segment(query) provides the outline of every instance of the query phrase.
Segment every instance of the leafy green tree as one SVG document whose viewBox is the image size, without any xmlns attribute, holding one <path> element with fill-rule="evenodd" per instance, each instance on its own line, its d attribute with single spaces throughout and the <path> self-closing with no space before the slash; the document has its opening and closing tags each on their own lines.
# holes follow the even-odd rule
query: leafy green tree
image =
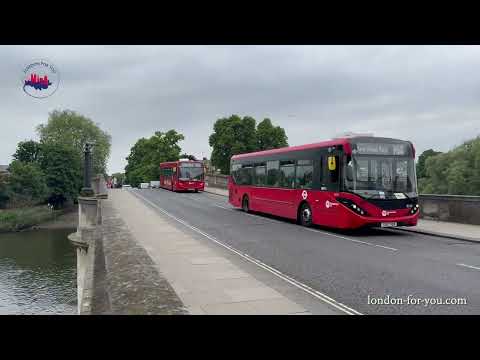
<svg viewBox="0 0 480 360">
<path fill-rule="evenodd" d="M 425 163 L 425 176 L 419 179 L 419 189 L 421 193 L 444 194 L 471 195 L 480 195 L 480 136 L 475 139 L 468 141 L 448 152 L 434 155 L 426 158 Z"/>
<path fill-rule="evenodd" d="M 38 161 L 38 159 L 41 147 L 41 144 L 33 140 L 29 140 L 27 141 L 23 141 L 18 143 L 16 152 L 13 154 L 13 158 L 16 160 L 27 163 L 34 163 Z"/>
<path fill-rule="evenodd" d="M 180 158 L 186 159 L 190 160 L 195 161 L 197 160 L 195 156 L 193 155 L 188 154 L 184 153 L 180 155 Z"/>
<path fill-rule="evenodd" d="M 8 190 L 8 175 L 0 173 L 0 208 L 4 208 L 6 205 L 9 199 Z"/>
<path fill-rule="evenodd" d="M 433 149 L 429 149 L 425 151 L 419 156 L 416 168 L 416 172 L 417 176 L 418 179 L 422 178 L 426 176 L 425 167 L 425 163 L 428 158 L 442 153 L 440 152 L 434 151 Z"/>
<path fill-rule="evenodd" d="M 214 125 L 214 131 L 209 138 L 209 144 L 213 149 L 211 157 L 211 161 L 213 165 L 220 169 L 223 174 L 230 174 L 230 160 L 231 156 L 242 153 L 251 152 L 257 150 L 256 125 L 256 120 L 248 116 L 242 118 L 237 115 L 233 115 L 227 118 L 221 118 L 216 121 Z"/>
<path fill-rule="evenodd" d="M 28 163 L 16 160 L 9 165 L 10 173 L 8 183 L 8 192 L 10 201 L 14 207 L 19 207 L 35 205 L 44 201 L 48 194 L 48 190 L 46 182 L 46 178 L 39 166 L 35 163 Z"/>
<path fill-rule="evenodd" d="M 83 180 L 81 169 L 81 159 L 79 153 L 69 145 L 58 143 L 43 143 L 40 159 L 40 165 L 46 177 L 46 181 L 48 188 L 48 201 L 56 207 L 64 206 L 68 202 L 75 200 L 79 193 Z"/>
<path fill-rule="evenodd" d="M 279 126 L 273 126 L 271 120 L 266 117 L 263 121 L 258 124 L 256 133 L 257 143 L 257 150 L 266 150 L 284 147 L 288 146 L 288 139 L 284 129 Z"/>
<path fill-rule="evenodd" d="M 157 131 L 153 136 L 148 139 L 143 138 L 138 140 L 131 150 L 129 155 L 126 159 L 128 163 L 125 169 L 126 182 L 132 186 L 136 186 L 140 183 L 159 179 L 159 164 L 162 162 L 179 160 L 181 149 L 178 143 L 184 139 L 184 136 L 172 129 L 166 132 Z"/>
<path fill-rule="evenodd" d="M 47 124 L 38 126 L 37 131 L 40 137 L 40 143 L 67 145 L 73 147 L 79 156 L 83 156 L 84 147 L 87 142 L 94 142 L 95 145 L 92 150 L 93 160 L 93 168 L 94 174 L 105 174 L 107 161 L 110 154 L 111 140 L 111 136 L 104 131 L 95 123 L 90 119 L 73 111 L 67 110 L 55 110 L 49 114 L 49 118 Z"/>
</svg>

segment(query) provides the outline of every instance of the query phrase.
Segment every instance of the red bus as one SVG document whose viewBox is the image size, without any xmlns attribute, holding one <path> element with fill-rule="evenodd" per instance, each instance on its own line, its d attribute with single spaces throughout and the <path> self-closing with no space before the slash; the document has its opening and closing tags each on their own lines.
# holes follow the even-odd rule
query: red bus
<svg viewBox="0 0 480 360">
<path fill-rule="evenodd" d="M 415 166 L 415 150 L 411 142 L 394 139 L 369 136 L 350 136 L 317 143 L 237 155 L 231 157 L 231 173 L 228 186 L 230 204 L 247 212 L 255 211 L 297 220 L 300 225 L 309 226 L 313 224 L 342 229 L 354 229 L 366 226 L 382 227 L 401 226 L 416 226 L 419 212 Z"/>
<path fill-rule="evenodd" d="M 202 161 L 184 160 L 177 161 L 160 163 L 160 187 L 174 191 L 204 191 L 204 167 Z"/>
</svg>

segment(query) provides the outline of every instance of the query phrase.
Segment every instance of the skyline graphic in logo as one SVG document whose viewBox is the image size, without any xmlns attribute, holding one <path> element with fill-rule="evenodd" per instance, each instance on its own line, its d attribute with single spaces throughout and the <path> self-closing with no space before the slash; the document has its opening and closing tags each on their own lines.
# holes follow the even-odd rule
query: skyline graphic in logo
<svg viewBox="0 0 480 360">
<path fill-rule="evenodd" d="M 48 80 L 48 76 L 44 74 L 44 77 L 38 76 L 37 74 L 33 73 L 31 74 L 30 75 L 30 79 L 26 80 L 24 86 L 30 86 L 37 90 L 49 89 L 47 88 L 53 84 Z"/>
<path fill-rule="evenodd" d="M 24 75 L 22 81 L 23 91 L 30 96 L 37 98 L 45 98 L 51 96 L 57 89 L 60 81 L 59 72 L 53 64 L 44 60 L 39 60 L 27 65 L 23 71 Z"/>
</svg>

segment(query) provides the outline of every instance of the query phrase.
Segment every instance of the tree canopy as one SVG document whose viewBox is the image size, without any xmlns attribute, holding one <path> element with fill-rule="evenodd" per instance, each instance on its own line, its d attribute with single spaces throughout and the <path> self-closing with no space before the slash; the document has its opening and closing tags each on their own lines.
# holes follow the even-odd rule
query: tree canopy
<svg viewBox="0 0 480 360">
<path fill-rule="evenodd" d="M 126 159 L 128 163 L 125 169 L 126 182 L 133 186 L 137 186 L 142 182 L 148 182 L 159 179 L 159 164 L 162 162 L 179 160 L 181 151 L 181 147 L 177 144 L 184 139 L 184 136 L 172 129 L 166 132 L 157 131 L 153 136 L 147 139 L 143 138 L 139 139 L 131 149 L 129 156 Z"/>
<path fill-rule="evenodd" d="M 429 149 L 425 151 L 419 156 L 419 158 L 417 163 L 416 170 L 417 178 L 422 178 L 426 177 L 425 167 L 425 163 L 428 158 L 437 155 L 441 153 L 441 152 L 434 151 L 433 149 Z"/>
<path fill-rule="evenodd" d="M 46 182 L 48 189 L 48 202 L 57 206 L 63 206 L 65 203 L 73 201 L 78 195 L 82 184 L 81 159 L 78 153 L 72 147 L 62 144 L 42 144 L 42 149 L 40 159 L 40 166 L 45 174 Z"/>
<path fill-rule="evenodd" d="M 40 151 L 40 147 L 41 147 L 39 143 L 33 140 L 26 141 L 22 141 L 17 144 L 17 148 L 15 154 L 13 154 L 13 158 L 18 161 L 29 163 L 33 163 L 37 162 Z"/>
<path fill-rule="evenodd" d="M 19 207 L 35 205 L 44 201 L 48 195 L 48 190 L 45 175 L 37 163 L 29 163 L 16 160 L 10 164 L 9 169 L 10 173 L 8 178 L 7 193 L 9 200 L 13 207 Z"/>
<path fill-rule="evenodd" d="M 419 189 L 421 193 L 443 194 L 470 195 L 480 195 L 480 136 L 474 139 L 466 142 L 450 151 L 429 156 L 425 159 L 425 172 L 423 177 L 419 177 Z"/>
<path fill-rule="evenodd" d="M 95 144 L 92 151 L 93 159 L 93 168 L 94 174 L 105 174 L 107 161 L 110 154 L 111 140 L 111 136 L 104 131 L 95 123 L 90 119 L 71 110 L 55 110 L 49 114 L 49 118 L 47 124 L 38 125 L 37 129 L 41 143 L 60 144 L 73 147 L 79 156 L 83 156 L 84 147 L 87 142 L 92 142 Z"/>
<path fill-rule="evenodd" d="M 223 174 L 230 174 L 230 157 L 237 154 L 288 146 L 287 137 L 283 128 L 278 126 L 274 127 L 270 119 L 265 119 L 256 126 L 256 121 L 253 117 L 247 116 L 242 118 L 237 115 L 233 115 L 227 118 L 221 118 L 216 121 L 214 125 L 214 131 L 209 138 L 209 144 L 213 149 L 211 157 L 211 161 L 213 165 L 220 169 Z"/>
<path fill-rule="evenodd" d="M 257 139 L 257 151 L 266 150 L 284 147 L 288 146 L 287 137 L 284 129 L 279 126 L 273 126 L 271 121 L 269 118 L 265 118 L 263 121 L 258 124 L 256 133 Z"/>
</svg>

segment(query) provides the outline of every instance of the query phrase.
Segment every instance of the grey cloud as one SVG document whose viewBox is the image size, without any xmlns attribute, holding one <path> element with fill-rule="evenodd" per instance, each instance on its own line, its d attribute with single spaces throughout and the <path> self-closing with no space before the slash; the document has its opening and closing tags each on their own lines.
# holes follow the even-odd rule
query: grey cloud
<svg viewBox="0 0 480 360">
<path fill-rule="evenodd" d="M 253 116 L 259 120 L 268 117 L 285 128 L 291 145 L 322 140 L 344 130 L 372 131 L 380 135 L 411 139 L 419 152 L 431 147 L 444 151 L 479 133 L 479 116 L 480 74 L 477 70 L 480 58 L 480 47 L 476 46 L 47 46 L 1 46 L 0 51 L 0 73 L 5 74 L 0 86 L 0 118 L 2 122 L 0 145 L 0 163 L 8 163 L 18 141 L 35 136 L 34 127 L 47 120 L 48 112 L 56 108 L 69 108 L 89 116 L 112 135 L 113 140 L 109 171 L 122 171 L 130 148 L 138 138 L 151 136 L 155 132 L 175 128 L 186 136 L 182 149 L 198 156 L 210 156 L 208 137 L 217 118 L 234 114 Z M 37 100 L 23 94 L 20 87 L 21 68 L 31 60 L 44 57 L 50 59 L 61 70 L 62 80 L 59 90 L 50 98 Z"/>
</svg>

